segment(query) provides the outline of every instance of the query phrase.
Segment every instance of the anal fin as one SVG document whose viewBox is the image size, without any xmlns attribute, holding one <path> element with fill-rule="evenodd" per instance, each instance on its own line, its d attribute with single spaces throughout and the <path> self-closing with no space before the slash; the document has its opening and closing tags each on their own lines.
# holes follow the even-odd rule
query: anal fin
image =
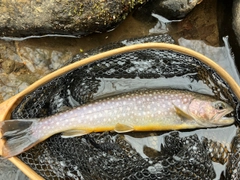
<svg viewBox="0 0 240 180">
<path fill-rule="evenodd" d="M 128 125 L 124 124 L 117 123 L 114 129 L 115 132 L 120 133 L 124 133 L 133 131 L 135 129 L 133 127 Z"/>
</svg>

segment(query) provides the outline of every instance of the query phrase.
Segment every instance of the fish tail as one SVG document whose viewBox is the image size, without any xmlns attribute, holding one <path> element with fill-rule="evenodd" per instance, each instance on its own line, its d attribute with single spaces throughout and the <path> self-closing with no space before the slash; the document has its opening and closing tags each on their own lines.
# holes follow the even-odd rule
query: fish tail
<svg viewBox="0 0 240 180">
<path fill-rule="evenodd" d="M 32 128 L 33 126 L 34 125 L 40 121 L 40 119 L 28 119 L 26 120 L 22 119 L 17 119 L 13 120 L 8 120 L 0 122 L 0 130 L 2 135 L 1 139 L 3 140 L 2 152 L 2 156 L 8 158 L 19 154 L 29 149 L 38 143 L 39 141 L 40 140 L 35 137 L 34 137 Z"/>
</svg>

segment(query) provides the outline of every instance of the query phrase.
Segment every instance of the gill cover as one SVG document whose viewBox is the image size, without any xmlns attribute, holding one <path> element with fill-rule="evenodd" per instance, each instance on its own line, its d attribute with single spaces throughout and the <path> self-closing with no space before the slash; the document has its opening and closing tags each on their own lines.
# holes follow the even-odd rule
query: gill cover
<svg viewBox="0 0 240 180">
<path fill-rule="evenodd" d="M 189 105 L 189 109 L 188 110 L 190 115 L 194 118 L 197 123 L 201 125 L 210 127 L 214 127 L 218 125 L 228 125 L 233 123 L 234 121 L 235 120 L 231 117 L 227 118 L 225 116 L 233 111 L 233 108 L 226 103 L 222 101 L 213 99 L 214 98 L 209 97 L 208 98 L 200 99 L 202 98 L 197 98 L 193 99 Z"/>
</svg>

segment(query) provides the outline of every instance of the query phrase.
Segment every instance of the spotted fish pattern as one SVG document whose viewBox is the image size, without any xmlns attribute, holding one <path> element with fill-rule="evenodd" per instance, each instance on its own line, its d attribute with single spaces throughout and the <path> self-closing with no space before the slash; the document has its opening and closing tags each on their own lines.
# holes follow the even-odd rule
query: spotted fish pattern
<svg viewBox="0 0 240 180">
<path fill-rule="evenodd" d="M 58 133 L 62 133 L 62 137 L 72 137 L 84 135 L 93 132 L 111 131 L 113 130 L 119 133 L 134 131 L 174 130 L 207 127 L 211 127 L 232 124 L 235 120 L 231 117 L 223 117 L 233 111 L 233 108 L 226 103 L 215 99 L 209 96 L 188 91 L 183 90 L 163 89 L 157 90 L 140 90 L 135 92 L 131 92 L 100 99 L 81 106 L 74 109 L 41 119 L 21 120 L 12 120 L 4 121 L 1 125 L 1 131 L 3 135 L 3 139 L 7 139 L 3 148 L 3 154 L 6 158 L 20 153 L 28 149 L 51 136 Z M 28 123 L 25 129 L 17 130 L 14 128 L 16 123 Z M 17 137 L 19 143 L 13 143 L 17 139 L 12 137 Z M 11 129 L 7 128 L 12 125 Z"/>
</svg>

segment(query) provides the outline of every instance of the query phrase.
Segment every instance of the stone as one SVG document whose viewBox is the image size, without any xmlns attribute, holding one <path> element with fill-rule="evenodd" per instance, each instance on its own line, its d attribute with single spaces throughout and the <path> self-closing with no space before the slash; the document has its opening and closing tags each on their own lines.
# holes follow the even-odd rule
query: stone
<svg viewBox="0 0 240 180">
<path fill-rule="evenodd" d="M 136 5 L 140 5 L 146 2 L 148 0 L 92 0 L 94 1 L 85 0 L 77 1 L 67 0 L 0 0 L 0 36 L 5 37 L 21 37 L 36 36 L 53 35 L 76 36 L 86 35 L 95 32 L 105 32 L 114 29 L 132 10 Z"/>
</svg>

